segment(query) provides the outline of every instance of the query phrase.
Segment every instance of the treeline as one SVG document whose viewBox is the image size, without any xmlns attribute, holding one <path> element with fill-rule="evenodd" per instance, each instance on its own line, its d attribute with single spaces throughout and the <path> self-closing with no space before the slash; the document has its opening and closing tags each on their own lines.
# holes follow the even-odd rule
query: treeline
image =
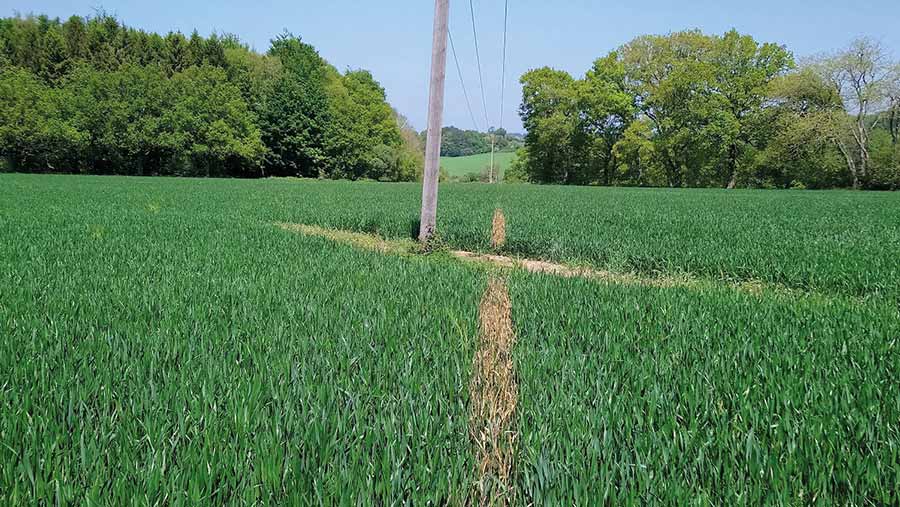
<svg viewBox="0 0 900 507">
<path fill-rule="evenodd" d="M 751 37 L 732 31 L 718 37 L 690 31 L 661 36 L 642 36 L 597 60 L 583 78 L 577 80 L 567 73 L 549 68 L 533 70 L 522 76 L 523 98 L 520 113 L 527 131 L 525 146 L 506 179 L 547 183 L 685 187 L 828 188 L 841 187 L 892 189 L 900 188 L 900 68 L 876 42 L 862 38 L 841 51 L 799 63 L 784 46 L 758 43 Z"/>
<path fill-rule="evenodd" d="M 490 153 L 493 141 L 495 151 L 510 151 L 521 147 L 523 143 L 518 136 L 508 134 L 505 129 L 492 129 L 487 133 L 471 130 L 463 130 L 452 126 L 442 128 L 441 157 L 462 157 L 481 154 Z M 420 135 L 420 143 L 424 146 L 427 136 L 427 131 L 423 131 Z"/>
<path fill-rule="evenodd" d="M 250 177 L 287 176 L 390 180 L 415 180 L 423 165 L 418 135 L 386 101 L 385 91 L 367 70 L 340 72 L 323 59 L 314 48 L 288 33 L 275 38 L 266 54 L 255 53 L 233 36 L 170 33 L 164 36 L 127 27 L 113 17 L 102 14 L 91 18 L 73 17 L 64 22 L 42 16 L 16 17 L 0 20 L 0 169 L 28 172 L 42 171 L 111 174 Z"/>
</svg>

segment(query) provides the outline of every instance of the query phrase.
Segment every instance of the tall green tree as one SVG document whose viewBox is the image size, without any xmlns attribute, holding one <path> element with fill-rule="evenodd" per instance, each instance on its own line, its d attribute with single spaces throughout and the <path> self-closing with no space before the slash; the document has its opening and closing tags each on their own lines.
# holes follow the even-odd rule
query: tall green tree
<svg viewBox="0 0 900 507">
<path fill-rule="evenodd" d="M 614 156 L 617 164 L 615 177 L 614 181 L 618 184 L 633 186 L 644 186 L 659 187 L 668 185 L 668 179 L 662 168 L 653 138 L 653 126 L 648 120 L 641 118 L 632 122 L 614 147 Z"/>
<path fill-rule="evenodd" d="M 70 99 L 64 109 L 76 128 L 88 136 L 79 170 L 109 174 L 128 174 L 143 175 L 157 173 L 167 157 L 167 152 L 164 146 L 160 120 L 162 112 L 171 106 L 172 95 L 166 87 L 167 79 L 163 71 L 135 66 L 127 66 L 112 72 L 106 72 L 83 65 L 69 76 L 62 90 Z"/>
<path fill-rule="evenodd" d="M 77 16 L 72 16 L 62 25 L 62 29 L 65 41 L 66 50 L 70 59 L 76 61 L 82 61 L 88 57 L 87 28 L 84 18 Z"/>
<path fill-rule="evenodd" d="M 767 97 L 768 86 L 775 78 L 783 75 L 795 66 L 793 56 L 782 46 L 769 43 L 759 44 L 752 37 L 739 34 L 735 29 L 716 39 L 711 57 L 714 72 L 713 93 L 719 93 L 725 99 L 727 121 L 735 127 L 731 135 L 727 137 L 727 158 L 728 188 L 734 188 L 737 184 L 739 165 L 748 149 L 756 150 L 762 148 L 760 144 L 761 138 L 757 134 Z"/>
<path fill-rule="evenodd" d="M 614 53 L 598 60 L 583 79 L 577 80 L 567 73 L 548 68 L 532 71 L 522 76 L 523 100 L 520 113 L 527 131 L 526 139 L 529 179 L 537 182 L 571 184 L 612 184 L 615 170 L 614 147 L 633 119 L 635 108 L 633 97 L 626 90 L 624 69 Z"/>
<path fill-rule="evenodd" d="M 273 40 L 268 55 L 279 60 L 282 70 L 270 92 L 260 116 L 260 125 L 264 143 L 270 149 L 264 166 L 266 175 L 316 177 L 326 176 L 327 154 L 325 136 L 330 119 L 330 114 L 326 90 L 327 78 L 327 65 L 314 48 L 288 33 Z"/>
<path fill-rule="evenodd" d="M 583 144 L 582 152 L 588 163 L 586 178 L 604 185 L 614 184 L 616 164 L 614 148 L 635 118 L 636 108 L 634 97 L 627 91 L 625 67 L 619 59 L 617 53 L 613 52 L 605 57 L 596 60 L 591 70 L 586 74 L 585 78 L 577 83 L 577 105 L 579 112 L 578 137 Z"/>
<path fill-rule="evenodd" d="M 769 183 L 779 186 L 801 186 L 811 188 L 825 188 L 850 185 L 850 181 L 842 155 L 841 147 L 845 140 L 844 128 L 847 118 L 840 95 L 829 83 L 808 68 L 772 80 L 767 94 L 773 106 L 766 111 L 765 119 L 769 129 L 764 148 L 758 156 L 757 176 L 761 183 Z"/>
<path fill-rule="evenodd" d="M 626 71 L 628 90 L 633 96 L 642 117 L 649 119 L 654 133 L 653 142 L 660 161 L 663 165 L 669 186 L 681 186 L 686 172 L 695 166 L 696 157 L 691 155 L 699 152 L 694 144 L 696 128 L 693 124 L 693 108 L 685 102 L 701 95 L 692 101 L 696 104 L 704 104 L 702 80 L 709 77 L 708 69 L 701 67 L 700 55 L 708 50 L 709 39 L 698 32 L 683 32 L 665 36 L 645 36 L 637 38 L 619 49 L 619 54 Z"/>
<path fill-rule="evenodd" d="M 394 113 L 401 136 L 401 142 L 400 153 L 397 158 L 397 163 L 395 167 L 396 173 L 395 181 L 414 181 L 421 180 L 424 172 L 424 158 L 425 148 L 417 132 L 405 116 L 395 110 Z"/>
<path fill-rule="evenodd" d="M 36 77 L 24 69 L 11 68 L 0 71 L 0 126 L 0 157 L 4 158 L 12 169 L 20 171 L 35 168 L 54 171 L 64 171 L 69 169 L 66 165 L 77 158 L 87 141 L 87 135 L 75 127 L 61 108 L 70 102 L 68 96 L 45 85 Z"/>
<path fill-rule="evenodd" d="M 695 31 L 659 36 L 640 37 L 620 49 L 629 85 L 643 116 L 652 123 L 654 132 L 653 140 L 671 186 L 689 185 L 694 186 L 718 185 L 736 187 L 741 162 L 748 160 L 748 153 L 760 148 L 755 131 L 765 104 L 768 82 L 793 67 L 793 58 L 785 48 L 772 44 L 759 44 L 750 37 L 731 31 L 721 36 L 708 36 Z"/>
<path fill-rule="evenodd" d="M 578 100 L 578 87 L 575 79 L 566 72 L 548 68 L 541 68 L 529 72 L 522 76 L 523 96 L 520 113 L 526 132 L 526 142 L 529 164 L 528 169 L 529 177 L 532 181 L 546 183 L 573 184 L 590 182 L 582 170 L 584 162 L 579 156 L 580 147 L 582 142 L 578 128 L 579 121 Z"/>
<path fill-rule="evenodd" d="M 174 105 L 163 113 L 159 122 L 165 135 L 171 139 L 177 154 L 188 159 L 191 175 L 208 176 L 236 176 L 251 177 L 258 176 L 265 150 L 255 118 L 236 86 L 228 82 L 224 70 L 209 66 L 191 68 L 182 73 L 176 74 L 170 82 L 171 95 L 176 98 Z"/>
</svg>

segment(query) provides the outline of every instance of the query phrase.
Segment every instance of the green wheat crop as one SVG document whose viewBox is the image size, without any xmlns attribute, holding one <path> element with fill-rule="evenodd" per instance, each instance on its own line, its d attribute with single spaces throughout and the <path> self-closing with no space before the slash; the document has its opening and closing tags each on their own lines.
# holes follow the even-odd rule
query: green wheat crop
<svg viewBox="0 0 900 507">
<path fill-rule="evenodd" d="M 468 427 L 468 386 L 485 272 L 436 257 L 393 257 L 286 232 L 275 223 L 300 223 L 406 238 L 415 233 L 421 193 L 418 185 L 286 180 L 251 181 L 20 175 L 0 175 L 0 505 L 453 504 L 464 503 L 476 479 Z M 449 247 L 488 252 L 491 216 L 501 206 L 507 218 L 507 253 L 649 275 L 685 275 L 706 280 L 692 287 L 648 288 L 517 274 L 510 280 L 521 398 L 518 408 L 517 499 L 536 504 L 734 505 L 811 504 L 897 505 L 900 501 L 900 315 L 900 195 L 887 193 L 608 189 L 523 186 L 447 185 L 440 190 L 439 235 Z M 747 294 L 718 283 L 750 280 L 796 289 Z"/>
<path fill-rule="evenodd" d="M 607 286 L 595 282 L 518 275 L 510 286 L 518 341 L 517 361 L 520 378 L 520 428 L 519 483 L 525 502 L 537 505 L 898 505 L 900 498 L 900 320 L 894 308 L 814 299 L 761 298 L 731 290 Z"/>
<path fill-rule="evenodd" d="M 244 214 L 239 187 L 204 183 L 145 185 L 146 180 L 47 179 L 20 195 L 3 190 L 2 202 L 15 210 L 0 225 L 0 504 L 178 505 L 366 503 L 405 500 L 416 504 L 453 502 L 465 494 L 471 477 L 466 401 L 481 282 L 462 266 L 385 257 L 320 240 L 293 235 Z"/>
</svg>

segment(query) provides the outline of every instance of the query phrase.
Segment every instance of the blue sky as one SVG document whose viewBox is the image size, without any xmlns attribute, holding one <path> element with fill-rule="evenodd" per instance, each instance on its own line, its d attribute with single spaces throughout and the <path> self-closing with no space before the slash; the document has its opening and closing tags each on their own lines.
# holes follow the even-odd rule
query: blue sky
<svg viewBox="0 0 900 507">
<path fill-rule="evenodd" d="M 517 113 L 519 94 L 518 77 L 528 69 L 548 65 L 582 75 L 594 59 L 641 34 L 664 33 L 693 27 L 718 34 L 733 27 L 762 41 L 784 43 L 800 57 L 841 47 L 860 34 L 880 39 L 900 60 L 900 0 L 866 0 L 855 2 L 828 0 L 685 0 L 673 2 L 657 0 L 607 2 L 583 0 L 511 0 L 509 58 L 504 125 L 513 131 L 521 129 Z M 262 52 L 272 37 L 286 29 L 315 45 L 323 56 L 340 69 L 363 68 L 371 70 L 387 90 L 390 102 L 420 129 L 425 123 L 433 6 L 433 0 L 329 1 L 297 0 L 220 1 L 158 0 L 150 2 L 111 0 L 0 0 L 0 14 L 41 13 L 53 16 L 90 15 L 100 6 L 132 26 L 154 31 L 198 29 L 204 36 L 214 31 L 234 33 Z M 500 68 L 503 0 L 474 0 L 490 122 L 499 125 Z M 483 123 L 468 0 L 451 0 L 451 27 L 480 128 Z M 456 71 L 449 59 L 445 124 L 472 128 Z"/>
</svg>

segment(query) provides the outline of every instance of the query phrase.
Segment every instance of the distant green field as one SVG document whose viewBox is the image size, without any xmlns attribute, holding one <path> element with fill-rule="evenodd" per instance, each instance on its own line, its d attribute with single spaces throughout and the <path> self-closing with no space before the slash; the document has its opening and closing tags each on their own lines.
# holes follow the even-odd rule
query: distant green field
<svg viewBox="0 0 900 507">
<path fill-rule="evenodd" d="M 441 157 L 441 165 L 447 172 L 451 176 L 459 177 L 464 176 L 470 173 L 479 173 L 484 169 L 490 166 L 490 153 L 463 157 Z M 495 154 L 495 164 L 500 170 L 501 175 L 512 162 L 516 156 L 514 152 L 502 152 Z"/>
</svg>

